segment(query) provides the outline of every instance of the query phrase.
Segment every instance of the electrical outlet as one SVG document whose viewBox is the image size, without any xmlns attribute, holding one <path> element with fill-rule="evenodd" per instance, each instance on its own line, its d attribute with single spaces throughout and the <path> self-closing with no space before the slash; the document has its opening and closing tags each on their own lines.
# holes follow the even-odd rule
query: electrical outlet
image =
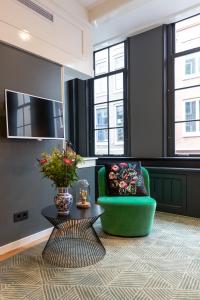
<svg viewBox="0 0 200 300">
<path fill-rule="evenodd" d="M 23 220 L 28 219 L 28 209 L 27 211 L 23 211 L 16 213 L 13 214 L 13 218 L 14 222 L 18 222 Z"/>
</svg>

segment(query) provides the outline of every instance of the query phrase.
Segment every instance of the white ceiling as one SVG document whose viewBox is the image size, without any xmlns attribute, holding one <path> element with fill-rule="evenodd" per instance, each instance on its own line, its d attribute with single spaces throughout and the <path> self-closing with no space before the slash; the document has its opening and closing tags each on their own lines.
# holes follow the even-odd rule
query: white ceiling
<svg viewBox="0 0 200 300">
<path fill-rule="evenodd" d="M 198 13 L 200 13 L 200 0 L 79 0 L 87 7 L 90 19 L 93 26 L 93 43 L 98 48 L 114 42 L 120 41 L 127 37 L 160 25 L 170 23 Z M 117 8 L 116 3 L 120 3 Z"/>
<path fill-rule="evenodd" d="M 82 5 L 88 9 L 89 9 L 97 5 L 102 4 L 100 3 L 107 1 L 105 0 L 79 0 L 79 1 Z"/>
</svg>

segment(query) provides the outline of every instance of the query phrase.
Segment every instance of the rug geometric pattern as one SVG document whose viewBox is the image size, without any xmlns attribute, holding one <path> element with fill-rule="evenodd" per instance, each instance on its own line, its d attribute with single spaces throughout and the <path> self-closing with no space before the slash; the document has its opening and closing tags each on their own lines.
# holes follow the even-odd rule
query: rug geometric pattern
<svg viewBox="0 0 200 300">
<path fill-rule="evenodd" d="M 155 219 L 152 233 L 149 236 L 140 238 L 131 238 L 113 237 L 102 232 L 100 222 L 97 222 L 95 226 L 102 242 L 106 249 L 106 254 L 103 260 L 94 265 L 82 268 L 58 268 L 44 263 L 41 256 L 42 251 L 45 243 L 44 243 L 8 259 L 0 263 L 0 300 L 119 300 L 200 300 L 200 219 L 164 213 L 157 213 Z"/>
</svg>

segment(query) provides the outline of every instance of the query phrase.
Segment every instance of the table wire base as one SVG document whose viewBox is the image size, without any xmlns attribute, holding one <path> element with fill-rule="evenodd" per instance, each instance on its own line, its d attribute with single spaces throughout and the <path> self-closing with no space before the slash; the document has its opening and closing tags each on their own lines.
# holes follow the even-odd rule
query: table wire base
<svg viewBox="0 0 200 300">
<path fill-rule="evenodd" d="M 48 218 L 48 220 L 55 226 L 46 245 L 44 249 L 42 254 L 43 258 L 46 262 L 59 267 L 63 267 L 72 268 L 88 266 L 97 262 L 103 258 L 105 254 L 105 249 L 95 231 L 92 225 L 97 219 L 99 217 L 92 217 L 94 218 L 87 219 L 62 221 L 62 218 L 57 219 L 53 218 L 54 219 Z"/>
</svg>

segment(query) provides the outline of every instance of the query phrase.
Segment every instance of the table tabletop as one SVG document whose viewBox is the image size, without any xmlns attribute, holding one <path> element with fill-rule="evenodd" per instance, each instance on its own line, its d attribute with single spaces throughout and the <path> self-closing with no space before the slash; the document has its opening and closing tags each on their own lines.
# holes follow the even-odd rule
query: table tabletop
<svg viewBox="0 0 200 300">
<path fill-rule="evenodd" d="M 75 220 L 88 219 L 93 218 L 99 216 L 103 214 L 104 210 L 100 205 L 96 204 L 91 204 L 91 207 L 89 208 L 77 208 L 75 203 L 73 205 L 70 210 L 70 214 L 66 215 L 62 214 L 59 214 L 57 209 L 55 205 L 48 206 L 43 209 L 42 212 L 41 212 L 44 217 L 51 218 L 69 220 Z"/>
</svg>

